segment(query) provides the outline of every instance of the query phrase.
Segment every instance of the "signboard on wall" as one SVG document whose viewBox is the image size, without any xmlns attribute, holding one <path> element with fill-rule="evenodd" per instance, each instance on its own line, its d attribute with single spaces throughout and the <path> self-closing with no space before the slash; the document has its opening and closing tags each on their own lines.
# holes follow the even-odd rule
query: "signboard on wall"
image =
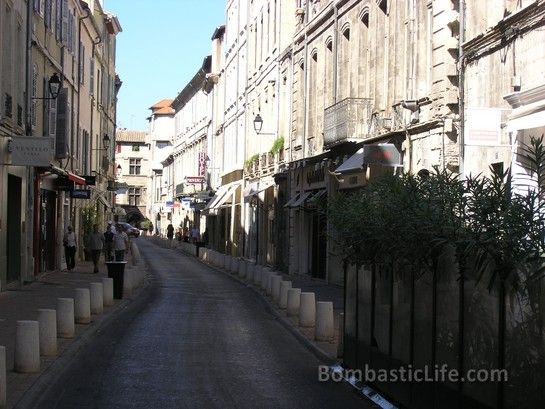
<svg viewBox="0 0 545 409">
<path fill-rule="evenodd" d="M 501 143 L 501 110 L 496 108 L 468 108 L 465 112 L 465 145 L 496 146 Z"/>
<path fill-rule="evenodd" d="M 8 144 L 8 150 L 11 154 L 11 165 L 18 166 L 25 166 L 48 167 L 53 159 L 55 154 L 55 141 L 53 137 L 36 137 L 18 136 L 11 139 Z"/>
</svg>

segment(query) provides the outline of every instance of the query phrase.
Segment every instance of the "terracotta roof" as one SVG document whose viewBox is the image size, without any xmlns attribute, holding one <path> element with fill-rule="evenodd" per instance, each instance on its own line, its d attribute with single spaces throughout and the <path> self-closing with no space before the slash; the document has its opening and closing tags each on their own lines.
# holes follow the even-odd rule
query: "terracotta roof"
<svg viewBox="0 0 545 409">
<path fill-rule="evenodd" d="M 164 99 L 160 101 L 151 106 L 149 109 L 157 109 L 166 107 L 170 107 L 173 101 L 172 99 Z"/>
<path fill-rule="evenodd" d="M 146 143 L 146 137 L 147 133 L 143 131 L 134 131 L 123 129 L 117 129 L 116 132 L 116 142 L 133 142 Z"/>
<path fill-rule="evenodd" d="M 153 111 L 153 114 L 174 114 L 175 112 L 175 110 L 171 107 L 164 107 Z"/>
</svg>

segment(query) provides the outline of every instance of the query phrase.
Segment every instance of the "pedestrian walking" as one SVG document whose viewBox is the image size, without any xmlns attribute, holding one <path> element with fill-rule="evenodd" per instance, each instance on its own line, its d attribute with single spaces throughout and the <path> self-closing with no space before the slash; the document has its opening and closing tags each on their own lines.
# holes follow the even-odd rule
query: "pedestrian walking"
<svg viewBox="0 0 545 409">
<path fill-rule="evenodd" d="M 64 235 L 63 239 L 63 243 L 65 250 L 65 257 L 67 268 L 69 271 L 75 268 L 75 256 L 77 244 L 76 236 L 71 226 L 68 226 L 67 231 Z"/>
<path fill-rule="evenodd" d="M 104 235 L 99 230 L 98 224 L 93 224 L 93 231 L 89 234 L 88 239 L 88 248 L 91 252 L 91 255 L 94 267 L 94 272 L 95 274 L 99 272 L 99 262 L 101 253 L 104 246 L 105 239 Z"/>
<path fill-rule="evenodd" d="M 104 237 L 104 243 L 105 261 L 112 261 L 113 259 L 113 243 L 114 231 L 112 231 L 112 223 L 113 222 L 109 221 L 106 230 L 103 235 Z"/>
<path fill-rule="evenodd" d="M 127 252 L 128 254 L 129 243 L 129 239 L 127 235 L 123 230 L 122 226 L 120 224 L 116 224 L 116 232 L 113 238 L 113 247 L 115 255 L 115 261 L 124 261 L 124 257 Z"/>
<path fill-rule="evenodd" d="M 200 233 L 199 229 L 195 226 L 191 229 L 191 237 L 192 243 L 196 244 L 200 239 Z"/>
<path fill-rule="evenodd" d="M 172 247 L 173 243 L 174 232 L 174 228 L 171 222 L 169 224 L 167 227 L 167 238 L 169 241 L 169 247 Z"/>
</svg>

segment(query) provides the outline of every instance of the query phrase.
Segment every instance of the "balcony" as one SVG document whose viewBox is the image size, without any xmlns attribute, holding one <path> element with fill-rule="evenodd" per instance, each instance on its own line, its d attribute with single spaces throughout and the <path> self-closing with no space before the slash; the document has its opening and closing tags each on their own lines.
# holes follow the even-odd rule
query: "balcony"
<svg viewBox="0 0 545 409">
<path fill-rule="evenodd" d="M 371 100 L 367 98 L 347 98 L 325 109 L 324 118 L 324 147 L 328 148 L 341 143 L 355 141 L 362 141 L 369 137 L 370 121 L 372 109 L 371 106 Z"/>
<path fill-rule="evenodd" d="M 284 149 L 281 149 L 278 153 L 274 154 L 269 152 L 260 154 L 255 156 L 255 159 L 249 162 L 245 166 L 245 174 L 252 179 L 269 175 L 282 171 L 286 165 L 284 158 Z"/>
</svg>

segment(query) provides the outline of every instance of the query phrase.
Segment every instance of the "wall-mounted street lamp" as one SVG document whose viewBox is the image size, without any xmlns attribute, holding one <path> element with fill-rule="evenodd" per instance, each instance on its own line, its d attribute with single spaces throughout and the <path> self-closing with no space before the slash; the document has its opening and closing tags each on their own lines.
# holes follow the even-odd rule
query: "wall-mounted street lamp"
<svg viewBox="0 0 545 409">
<path fill-rule="evenodd" d="M 263 122 L 263 120 L 260 114 L 258 113 L 255 117 L 253 121 L 254 129 L 256 133 L 256 134 L 267 135 L 277 135 L 274 133 L 263 133 L 261 132 L 264 120 Z"/>
<path fill-rule="evenodd" d="M 57 73 L 53 73 L 48 82 L 48 84 L 49 92 L 51 96 L 49 97 L 32 97 L 32 100 L 53 100 L 57 98 L 59 94 L 61 87 L 62 82 Z"/>
<path fill-rule="evenodd" d="M 105 150 L 109 149 L 110 145 L 110 138 L 108 134 L 104 134 L 103 139 L 103 146 Z"/>
<path fill-rule="evenodd" d="M 255 116 L 253 123 L 255 132 L 258 134 L 261 132 L 263 124 L 263 120 L 259 113 Z"/>
</svg>

